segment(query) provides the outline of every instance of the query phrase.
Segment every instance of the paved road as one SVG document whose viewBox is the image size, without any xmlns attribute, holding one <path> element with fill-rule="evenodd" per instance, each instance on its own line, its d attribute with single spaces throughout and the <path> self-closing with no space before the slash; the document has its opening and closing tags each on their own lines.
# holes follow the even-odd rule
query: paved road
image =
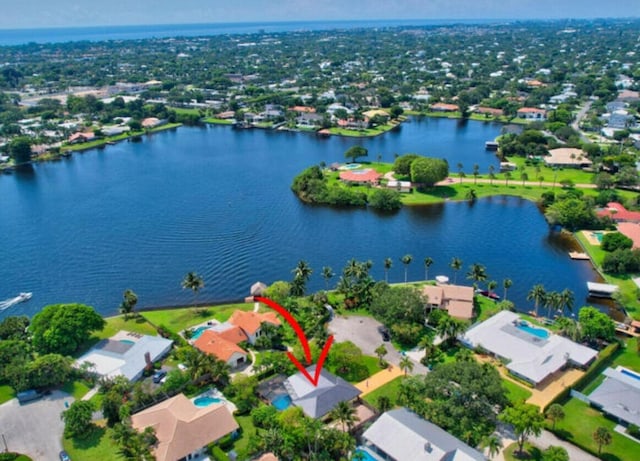
<svg viewBox="0 0 640 461">
<path fill-rule="evenodd" d="M 329 324 L 329 330 L 334 336 L 335 340 L 339 342 L 346 341 L 350 341 L 357 345 L 366 355 L 376 356 L 375 349 L 382 344 L 384 344 L 388 352 L 384 359 L 388 362 L 398 366 L 402 357 L 401 353 L 393 347 L 392 342 L 383 342 L 382 338 L 377 328 L 382 324 L 371 317 L 355 316 L 335 316 Z M 414 366 L 412 374 L 426 374 L 428 370 L 420 363 L 413 360 Z"/>
<path fill-rule="evenodd" d="M 454 178 L 453 177 L 437 183 L 435 184 L 439 186 L 444 186 L 462 182 L 463 183 L 469 183 L 473 184 L 476 183 L 487 184 L 504 185 L 508 183 L 504 178 L 489 179 L 481 178 Z M 548 187 L 555 187 L 560 188 L 561 186 L 559 182 L 553 183 L 553 182 L 525 181 L 524 186 L 532 186 L 539 187 L 543 186 Z M 574 184 L 573 187 L 578 188 L 594 189 L 598 186 L 594 184 Z M 523 183 L 522 181 L 515 177 L 508 181 L 509 184 L 516 186 L 523 186 Z"/>
<path fill-rule="evenodd" d="M 59 453 L 62 449 L 61 441 L 64 428 L 64 424 L 60 417 L 61 412 L 65 409 L 64 401 L 72 402 L 73 398 L 61 391 L 55 391 L 50 395 L 39 400 L 20 405 L 16 398 L 0 405 L 0 431 L 4 436 L 9 450 L 26 454 L 36 461 L 59 461 Z M 4 450 L 4 444 L 0 450 Z"/>
<path fill-rule="evenodd" d="M 579 133 L 582 142 L 590 143 L 592 141 L 585 136 L 583 132 L 580 130 L 579 125 L 582 120 L 590 109 L 593 101 L 589 100 L 580 110 L 577 114 L 574 121 L 571 125 L 572 128 Z"/>
</svg>

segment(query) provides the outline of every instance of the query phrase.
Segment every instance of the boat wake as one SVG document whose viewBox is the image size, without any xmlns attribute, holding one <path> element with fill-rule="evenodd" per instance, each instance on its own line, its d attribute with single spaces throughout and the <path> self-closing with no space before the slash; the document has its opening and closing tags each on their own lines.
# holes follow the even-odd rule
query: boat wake
<svg viewBox="0 0 640 461">
<path fill-rule="evenodd" d="M 28 300 L 32 297 L 32 293 L 20 293 L 19 295 L 13 298 L 10 298 L 0 302 L 0 311 L 3 311 L 17 304 Z"/>
</svg>

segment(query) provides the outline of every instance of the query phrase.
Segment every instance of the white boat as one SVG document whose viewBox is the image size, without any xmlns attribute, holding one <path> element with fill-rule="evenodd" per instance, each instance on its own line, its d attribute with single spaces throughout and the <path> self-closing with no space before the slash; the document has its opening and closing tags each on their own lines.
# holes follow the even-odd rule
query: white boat
<svg viewBox="0 0 640 461">
<path fill-rule="evenodd" d="M 18 302 L 22 302 L 31 299 L 32 295 L 32 293 L 30 292 L 21 292 L 18 296 Z"/>
<path fill-rule="evenodd" d="M 19 303 L 24 302 L 32 298 L 32 292 L 21 292 L 18 296 L 0 302 L 0 311 L 3 311 Z"/>
</svg>

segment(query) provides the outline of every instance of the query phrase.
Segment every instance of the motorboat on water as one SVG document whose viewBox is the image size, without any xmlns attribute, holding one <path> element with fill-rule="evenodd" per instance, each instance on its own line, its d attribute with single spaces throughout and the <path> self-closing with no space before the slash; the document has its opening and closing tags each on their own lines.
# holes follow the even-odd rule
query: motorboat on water
<svg viewBox="0 0 640 461">
<path fill-rule="evenodd" d="M 22 292 L 17 296 L 0 302 L 0 311 L 3 311 L 19 303 L 27 301 L 32 298 L 32 292 Z"/>
<path fill-rule="evenodd" d="M 32 298 L 32 293 L 30 292 L 21 292 L 18 296 L 18 302 L 23 302 L 28 300 Z"/>
</svg>

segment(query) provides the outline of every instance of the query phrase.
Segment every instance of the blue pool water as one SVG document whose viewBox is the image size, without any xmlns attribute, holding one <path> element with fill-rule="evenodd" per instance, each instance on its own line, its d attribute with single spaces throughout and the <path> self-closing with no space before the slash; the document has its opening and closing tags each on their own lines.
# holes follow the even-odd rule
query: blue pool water
<svg viewBox="0 0 640 461">
<path fill-rule="evenodd" d="M 191 339 L 193 340 L 197 340 L 203 333 L 205 331 L 210 328 L 207 326 L 203 326 L 196 328 L 193 333 Z"/>
<path fill-rule="evenodd" d="M 121 340 L 119 340 L 119 342 L 127 344 L 134 345 L 135 343 L 135 341 L 123 339 Z"/>
<path fill-rule="evenodd" d="M 369 452 L 361 448 L 357 448 L 354 453 L 352 460 L 371 461 L 378 461 L 374 458 L 373 458 Z M 356 456 L 356 454 L 360 455 L 361 456 Z"/>
<path fill-rule="evenodd" d="M 519 325 L 517 328 L 539 338 L 543 339 L 547 339 L 549 337 L 549 333 L 547 330 L 539 328 L 532 327 L 528 325 Z"/>
<path fill-rule="evenodd" d="M 620 372 L 625 375 L 637 380 L 640 380 L 640 375 L 637 374 L 629 370 L 625 369 L 621 369 Z"/>
<path fill-rule="evenodd" d="M 356 163 L 350 163 L 352 164 L 347 164 L 342 166 L 342 169 L 351 170 L 355 169 L 360 168 L 361 165 Z"/>
<path fill-rule="evenodd" d="M 198 406 L 199 407 L 206 407 L 215 403 L 221 403 L 222 399 L 215 397 L 203 396 L 205 397 L 199 397 L 194 400 L 194 405 Z"/>
<path fill-rule="evenodd" d="M 292 403 L 290 396 L 285 394 L 281 394 L 272 399 L 271 403 L 277 410 L 282 411 L 290 407 Z"/>
</svg>

